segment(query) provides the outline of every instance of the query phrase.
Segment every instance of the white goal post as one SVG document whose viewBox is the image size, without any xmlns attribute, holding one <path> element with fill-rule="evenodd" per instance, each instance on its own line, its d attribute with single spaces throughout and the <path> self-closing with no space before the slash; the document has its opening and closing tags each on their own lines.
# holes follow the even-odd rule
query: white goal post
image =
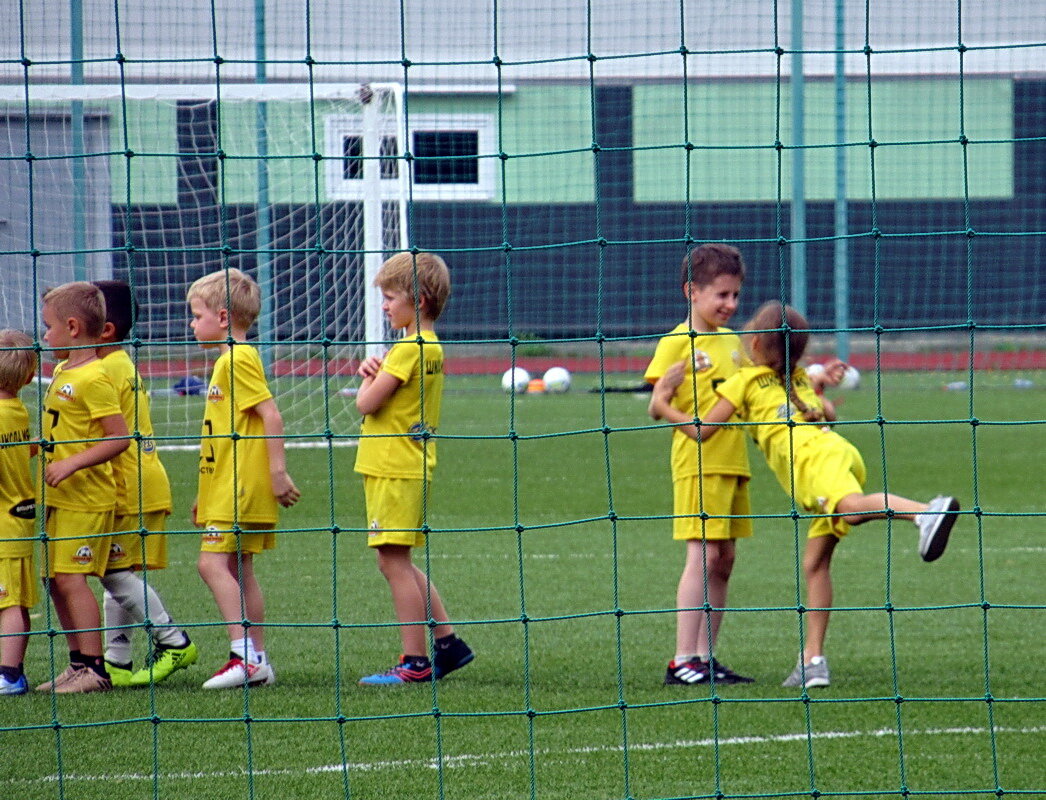
<svg viewBox="0 0 1046 800">
<path fill-rule="evenodd" d="M 191 398 L 211 365 L 190 335 L 184 298 L 188 284 L 202 274 L 228 266 L 243 268 L 257 278 L 263 289 L 263 310 L 255 333 L 287 423 L 289 443 L 325 444 L 328 430 L 339 440 L 358 431 L 358 418 L 348 397 L 358 359 L 382 348 L 389 338 L 373 276 L 389 253 L 408 248 L 409 169 L 402 157 L 406 148 L 402 87 L 397 84 L 168 84 L 0 86 L 0 153 L 19 169 L 2 192 L 12 212 L 14 285 L 0 300 L 4 324 L 31 330 L 39 314 L 39 288 L 75 279 L 123 278 L 132 284 L 141 307 L 135 355 L 154 392 L 156 435 L 170 446 L 191 445 L 202 412 Z"/>
</svg>

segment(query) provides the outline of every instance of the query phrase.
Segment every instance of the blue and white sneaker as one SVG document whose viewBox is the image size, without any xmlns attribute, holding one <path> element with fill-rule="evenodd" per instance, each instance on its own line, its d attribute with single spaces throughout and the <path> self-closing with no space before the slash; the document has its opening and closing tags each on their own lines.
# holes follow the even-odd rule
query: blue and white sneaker
<svg viewBox="0 0 1046 800">
<path fill-rule="evenodd" d="M 16 681 L 9 681 L 0 674 L 0 695 L 20 695 L 28 693 L 28 686 L 26 678 L 23 673 Z"/>
<path fill-rule="evenodd" d="M 423 682 L 430 682 L 433 678 L 433 670 L 427 659 L 423 662 L 414 661 L 401 656 L 400 662 L 388 670 L 361 678 L 358 684 L 369 686 L 391 686 Z"/>
</svg>

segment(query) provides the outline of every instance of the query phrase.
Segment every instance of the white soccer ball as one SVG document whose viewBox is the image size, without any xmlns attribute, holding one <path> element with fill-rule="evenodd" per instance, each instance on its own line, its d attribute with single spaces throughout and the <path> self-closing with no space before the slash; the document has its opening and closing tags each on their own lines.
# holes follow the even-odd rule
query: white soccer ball
<svg viewBox="0 0 1046 800">
<path fill-rule="evenodd" d="M 860 384 L 860 374 L 858 370 L 851 366 L 847 366 L 839 385 L 841 389 L 853 390 L 858 388 Z"/>
<path fill-rule="evenodd" d="M 521 394 L 526 392 L 530 381 L 530 375 L 526 370 L 520 367 L 515 367 L 506 371 L 503 375 L 501 381 L 502 390 L 508 393 L 512 393 Z"/>
<path fill-rule="evenodd" d="M 571 383 L 571 375 L 568 370 L 562 367 L 555 366 L 548 369 L 544 374 L 543 379 L 546 391 L 550 393 L 563 393 L 569 390 Z"/>
</svg>

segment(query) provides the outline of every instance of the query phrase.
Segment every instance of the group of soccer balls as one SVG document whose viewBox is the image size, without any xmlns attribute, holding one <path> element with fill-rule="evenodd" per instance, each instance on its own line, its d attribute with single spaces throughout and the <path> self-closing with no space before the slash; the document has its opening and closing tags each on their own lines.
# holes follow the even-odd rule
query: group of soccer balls
<svg viewBox="0 0 1046 800">
<path fill-rule="evenodd" d="M 502 389 L 507 393 L 523 394 L 528 393 L 566 393 L 571 386 L 571 374 L 566 368 L 555 366 L 545 371 L 543 376 L 539 378 L 532 378 L 529 372 L 521 367 L 512 367 L 504 373 L 501 380 Z"/>
</svg>

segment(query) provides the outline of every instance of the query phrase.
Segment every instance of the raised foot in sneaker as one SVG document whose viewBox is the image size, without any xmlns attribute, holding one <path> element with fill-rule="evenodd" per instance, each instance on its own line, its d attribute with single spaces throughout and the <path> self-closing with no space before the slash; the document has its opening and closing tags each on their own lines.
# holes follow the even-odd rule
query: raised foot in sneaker
<svg viewBox="0 0 1046 800">
<path fill-rule="evenodd" d="M 930 501 L 926 511 L 916 516 L 915 520 L 920 532 L 919 553 L 924 561 L 932 562 L 942 555 L 948 543 L 950 533 L 957 519 L 960 504 L 956 498 L 949 496 L 937 496 Z"/>
<path fill-rule="evenodd" d="M 456 638 L 445 648 L 436 650 L 432 664 L 432 676 L 436 679 L 441 679 L 450 673 L 467 665 L 474 660 L 475 654 L 461 638 Z"/>
<path fill-rule="evenodd" d="M 15 681 L 10 681 L 0 674 L 0 695 L 20 695 L 28 693 L 28 684 L 24 674 L 18 677 Z"/>
<path fill-rule="evenodd" d="M 801 654 L 795 668 L 782 684 L 783 687 L 793 688 L 797 687 L 814 688 L 826 687 L 830 685 L 830 678 L 827 660 L 822 656 L 813 656 L 809 662 L 803 663 Z"/>
<path fill-rule="evenodd" d="M 209 679 L 203 683 L 202 688 L 207 689 L 239 688 L 245 685 L 252 687 L 273 685 L 275 681 L 275 673 L 270 663 L 254 664 L 244 662 L 240 657 L 233 657 Z"/>
<path fill-rule="evenodd" d="M 418 663 L 401 656 L 401 662 L 386 671 L 365 676 L 359 680 L 359 685 L 374 686 L 394 686 L 415 683 L 430 682 L 433 677 L 433 669 L 426 663 Z"/>
<path fill-rule="evenodd" d="M 185 645 L 177 648 L 157 648 L 152 664 L 133 673 L 129 679 L 129 686 L 145 686 L 152 682 L 158 683 L 166 679 L 175 672 L 189 667 L 198 660 L 198 650 L 195 644 L 190 641 Z"/>
</svg>

